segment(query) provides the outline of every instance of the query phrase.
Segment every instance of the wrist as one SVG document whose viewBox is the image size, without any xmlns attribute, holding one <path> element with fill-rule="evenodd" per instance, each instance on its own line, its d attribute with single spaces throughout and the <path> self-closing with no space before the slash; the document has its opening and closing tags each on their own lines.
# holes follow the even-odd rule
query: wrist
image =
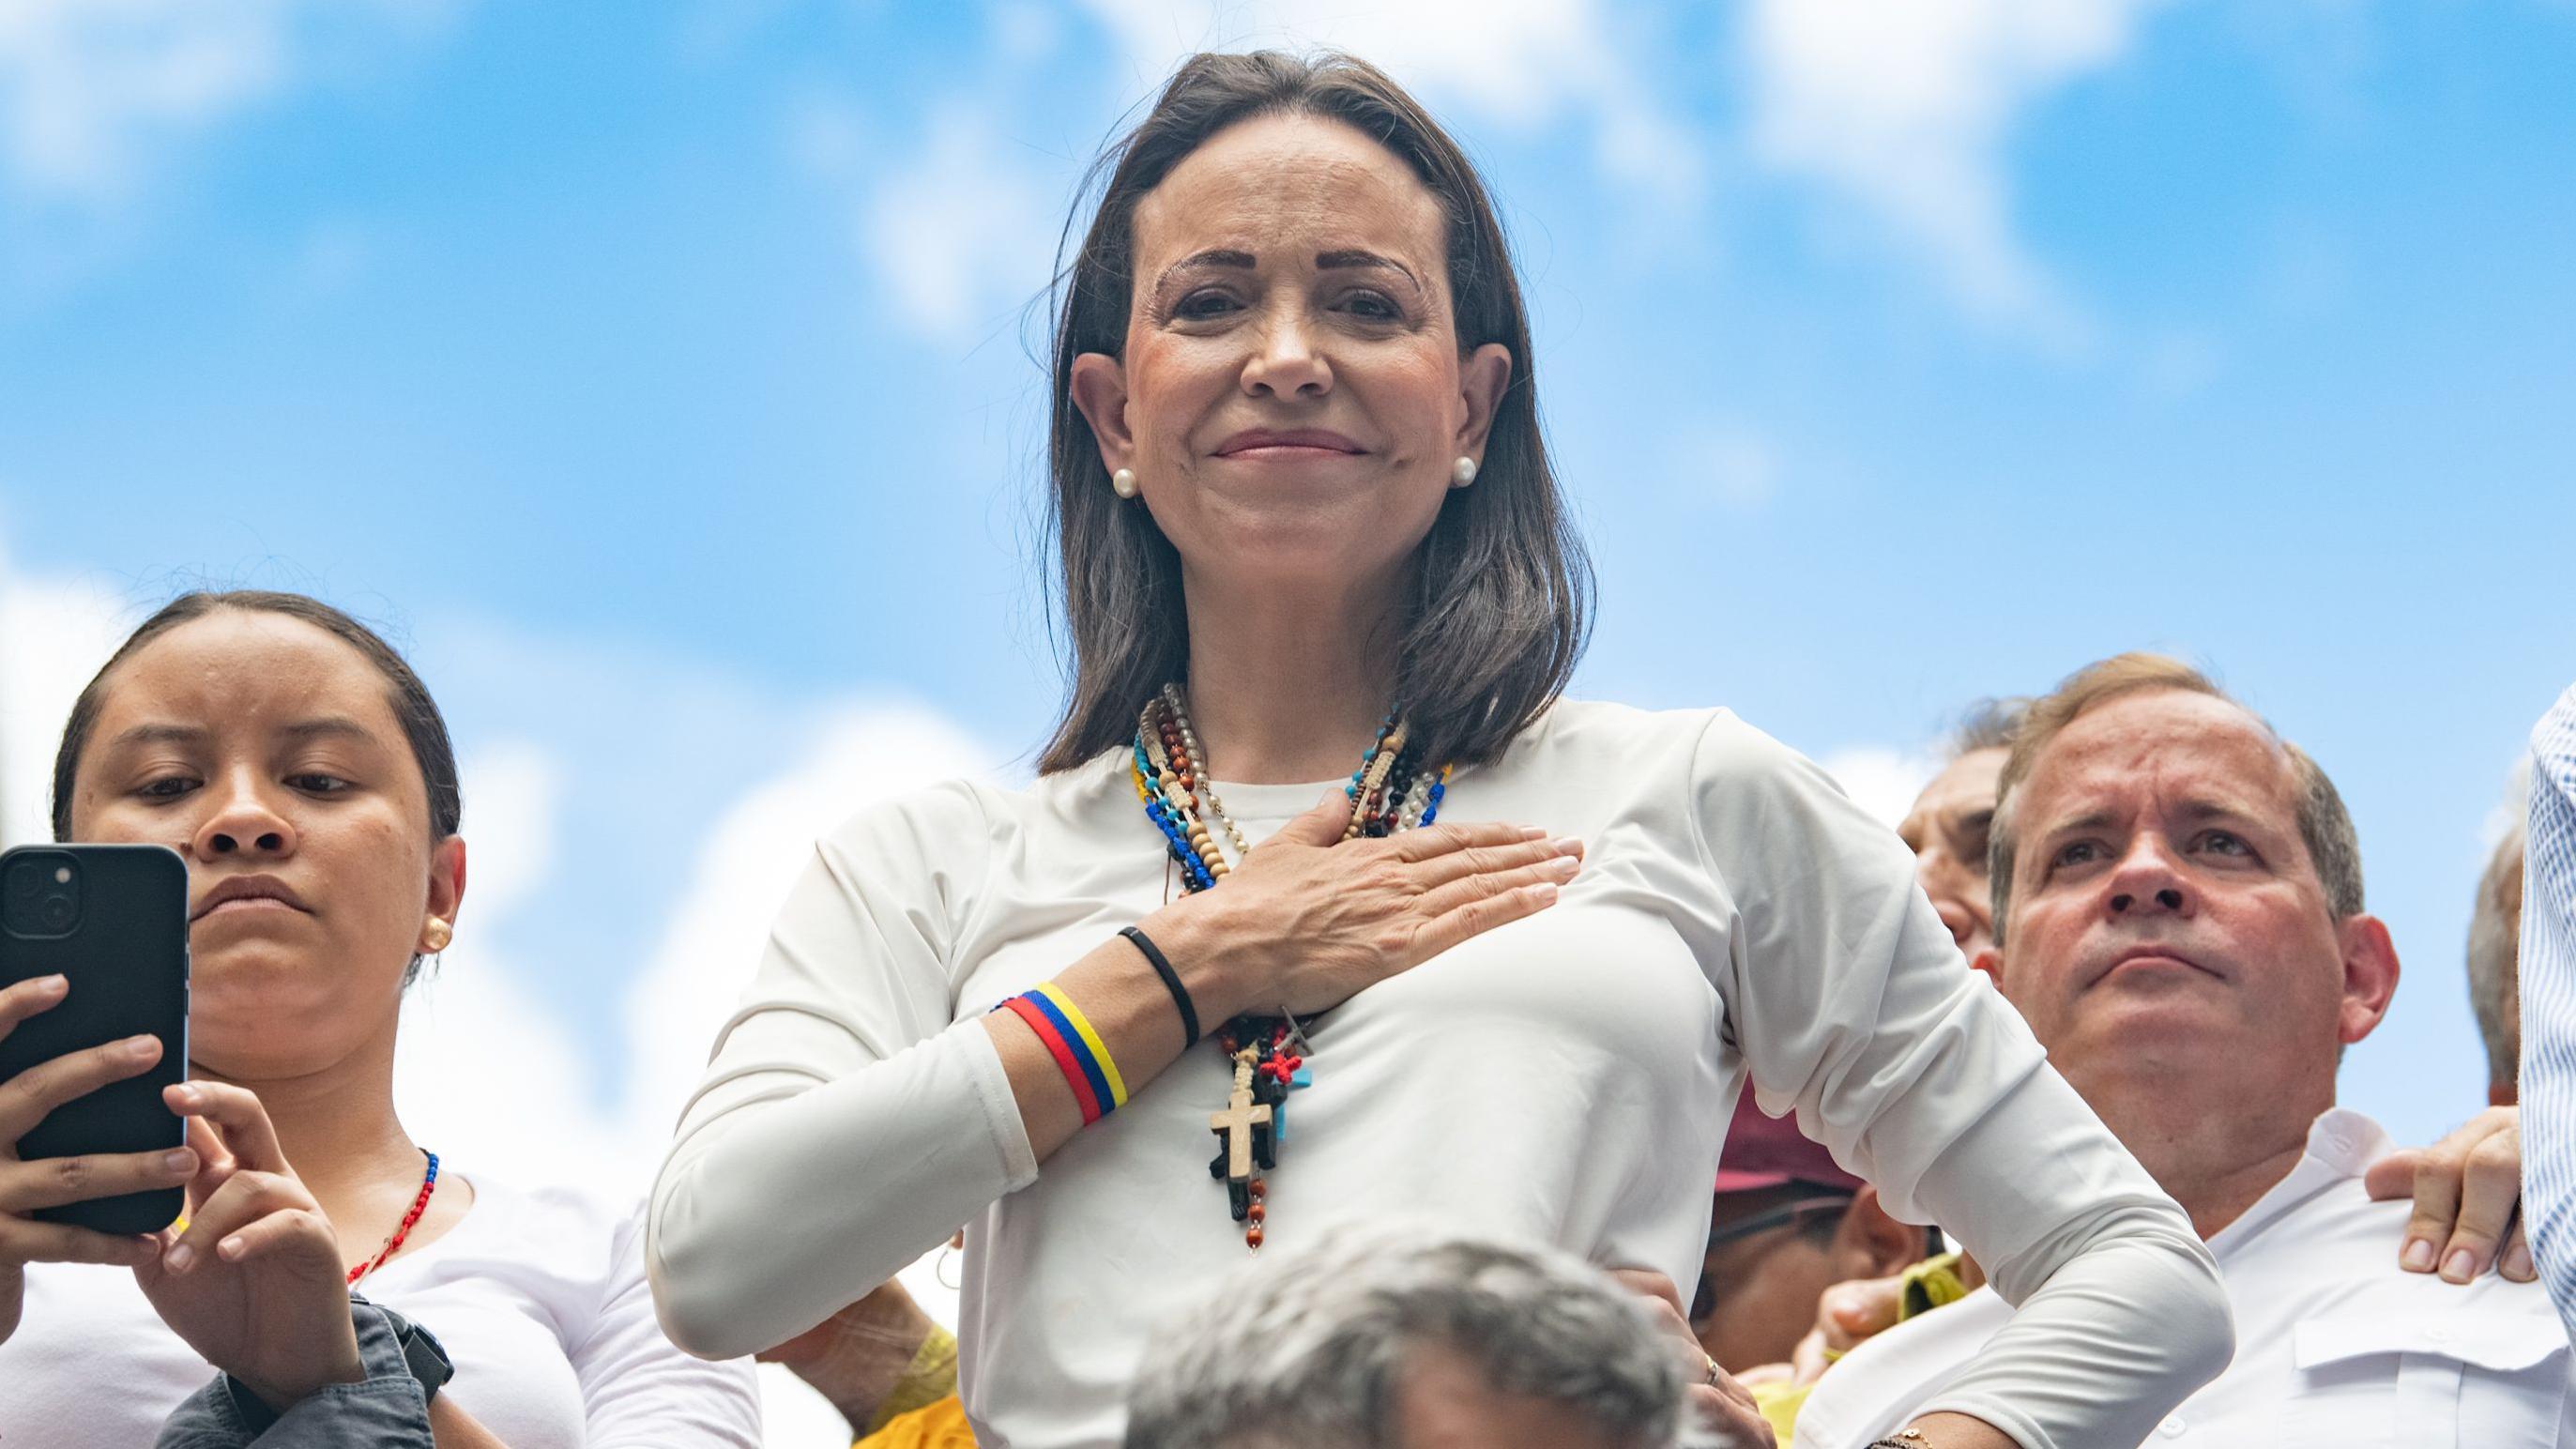
<svg viewBox="0 0 2576 1449">
<path fill-rule="evenodd" d="M 1214 1033 L 1223 1023 L 1255 1006 L 1260 976 L 1258 953 L 1228 919 L 1230 913 L 1216 892 L 1204 892 L 1175 901 L 1145 918 L 1139 926 L 1163 952 L 1192 1000 L 1202 1033 Z M 1139 953 L 1139 968 L 1152 971 Z"/>
<path fill-rule="evenodd" d="M 262 1375 L 230 1374 L 231 1378 L 274 1415 L 280 1415 L 310 1395 L 330 1385 L 362 1382 L 367 1375 L 353 1339 L 344 1357 L 335 1353 L 331 1362 L 316 1366 L 314 1371 L 281 1378 Z"/>
</svg>

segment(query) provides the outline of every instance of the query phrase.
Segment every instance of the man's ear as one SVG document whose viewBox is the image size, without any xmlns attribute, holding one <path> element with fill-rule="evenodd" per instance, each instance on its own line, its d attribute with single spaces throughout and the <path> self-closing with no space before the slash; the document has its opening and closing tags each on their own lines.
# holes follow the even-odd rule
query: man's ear
<svg viewBox="0 0 2576 1449">
<path fill-rule="evenodd" d="M 1863 1185 L 1837 1228 L 1834 1250 L 1838 1267 L 1846 1279 L 1870 1279 L 1891 1276 L 1925 1257 L 1926 1231 L 1898 1221 L 1883 1208 L 1875 1185 Z"/>
<path fill-rule="evenodd" d="M 1999 992 L 2003 984 L 2003 965 L 1999 947 L 1989 946 L 1981 949 L 1970 963 L 1972 970 L 1985 976 Z"/>
<path fill-rule="evenodd" d="M 1485 343 L 1461 361 L 1462 424 L 1453 444 L 1456 454 L 1482 461 L 1499 402 L 1509 384 L 1513 360 L 1509 349 L 1497 343 Z"/>
<path fill-rule="evenodd" d="M 1135 452 L 1134 439 L 1126 418 L 1127 393 L 1122 362 L 1104 353 L 1083 353 L 1074 360 L 1070 381 L 1071 399 L 1087 421 L 1100 448 L 1104 469 L 1111 472 L 1132 467 Z"/>
<path fill-rule="evenodd" d="M 2343 968 L 2342 1001 L 2339 1019 L 2339 1040 L 2347 1046 L 2362 1041 L 2377 1027 L 2389 1008 L 2400 975 L 2399 961 L 2389 931 L 2379 917 L 2357 913 L 2338 927 Z"/>
</svg>

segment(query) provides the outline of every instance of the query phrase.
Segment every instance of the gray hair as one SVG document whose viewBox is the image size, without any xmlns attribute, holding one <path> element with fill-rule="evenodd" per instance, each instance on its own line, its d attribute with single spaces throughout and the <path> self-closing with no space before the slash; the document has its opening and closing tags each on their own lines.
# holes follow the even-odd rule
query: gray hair
<svg viewBox="0 0 2576 1449">
<path fill-rule="evenodd" d="M 1538 1398 L 1578 1413 L 1616 1443 L 1636 1449 L 1667 1449 L 1681 1430 L 1687 1385 L 1674 1351 L 1650 1325 L 1641 1303 L 1590 1267 L 1552 1250 L 1353 1224 L 1324 1234 L 1303 1252 L 1268 1254 L 1210 1300 L 1155 1334 L 1130 1395 L 1125 1449 L 1392 1449 L 1405 1373 L 1422 1350 L 1448 1350 L 1474 1365 L 1497 1392 Z"/>
<path fill-rule="evenodd" d="M 2503 1087 L 2517 1082 L 2520 1038 L 2518 1015 L 2514 1008 L 2526 841 L 2524 829 L 2518 824 L 2502 839 L 2478 882 L 2467 942 L 2467 974 L 2471 1001 L 2488 1059 L 2490 1084 Z"/>
<path fill-rule="evenodd" d="M 1978 700 L 1965 711 L 1943 745 L 1947 761 L 1954 762 L 1970 754 L 1993 749 L 2009 750 L 2016 741 L 2032 701 L 2023 697 L 1996 697 Z"/>
</svg>

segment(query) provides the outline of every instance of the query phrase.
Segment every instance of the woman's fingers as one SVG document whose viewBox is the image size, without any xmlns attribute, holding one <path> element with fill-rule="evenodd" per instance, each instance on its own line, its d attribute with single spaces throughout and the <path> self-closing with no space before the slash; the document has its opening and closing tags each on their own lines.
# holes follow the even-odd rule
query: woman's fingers
<svg viewBox="0 0 2576 1449">
<path fill-rule="evenodd" d="M 174 1112 L 212 1124 L 223 1146 L 241 1169 L 267 1173 L 291 1172 L 264 1108 L 252 1091 L 230 1084 L 198 1080 L 178 1084 L 168 1089 L 164 1098 Z"/>
<path fill-rule="evenodd" d="M 1583 843 L 1573 838 L 1553 839 L 1519 840 L 1502 845 L 1473 847 L 1441 854 L 1407 868 L 1416 885 L 1426 892 L 1473 875 L 1490 874 L 1544 864 L 1557 859 L 1581 860 Z"/>
<path fill-rule="evenodd" d="M 1545 839 L 1547 832 L 1536 827 L 1524 827 L 1496 822 L 1441 824 L 1401 832 L 1390 838 L 1399 860 L 1416 863 L 1463 849 L 1500 846 Z"/>
<path fill-rule="evenodd" d="M 319 1212 L 307 1209 L 286 1209 L 265 1214 L 216 1241 L 214 1250 L 219 1259 L 227 1263 L 241 1263 L 281 1253 L 301 1253 L 319 1260 L 326 1257 L 337 1263 L 339 1245 Z"/>
<path fill-rule="evenodd" d="M 157 1037 L 143 1035 L 71 1053 L 36 1065 L 0 1084 L 0 1147 L 14 1148 L 15 1143 L 57 1107 L 101 1087 L 141 1074 L 159 1061 L 163 1050 Z"/>
<path fill-rule="evenodd" d="M 1485 932 L 1544 910 L 1555 903 L 1559 889 L 1554 883 L 1542 881 L 1466 902 L 1433 918 L 1417 930 L 1410 955 L 1413 963 L 1425 960 Z"/>
<path fill-rule="evenodd" d="M 60 1003 L 68 993 L 67 977 L 58 974 L 21 981 L 0 989 L 0 1039 L 5 1039 L 19 1023 Z"/>
<path fill-rule="evenodd" d="M 1314 805 L 1282 826 L 1273 838 L 1317 848 L 1328 847 L 1340 842 L 1351 815 L 1350 801 L 1341 790 L 1329 791 Z"/>
<path fill-rule="evenodd" d="M 1569 855 L 1553 855 L 1538 863 L 1465 876 L 1423 894 L 1416 905 L 1422 915 L 1438 918 L 1469 905 L 1507 895 L 1515 891 L 1545 886 L 1550 892 L 1570 882 L 1581 868 L 1579 858 Z"/>
<path fill-rule="evenodd" d="M 0 1215 L 0 1263 L 58 1262 L 132 1267 L 149 1260 L 157 1245 L 153 1237 L 108 1234 L 68 1225 Z"/>
<path fill-rule="evenodd" d="M 69 1156 L 0 1164 L 0 1214 L 21 1215 L 31 1211 L 95 1199 L 182 1186 L 195 1173 L 200 1161 L 194 1151 L 179 1149 L 163 1152 Z"/>
<path fill-rule="evenodd" d="M 293 1178 L 274 1173 L 246 1170 L 237 1172 L 190 1216 L 185 1231 L 166 1246 L 161 1265 L 171 1273 L 186 1273 L 221 1242 L 272 1213 L 310 1210 L 313 1202 Z"/>
</svg>

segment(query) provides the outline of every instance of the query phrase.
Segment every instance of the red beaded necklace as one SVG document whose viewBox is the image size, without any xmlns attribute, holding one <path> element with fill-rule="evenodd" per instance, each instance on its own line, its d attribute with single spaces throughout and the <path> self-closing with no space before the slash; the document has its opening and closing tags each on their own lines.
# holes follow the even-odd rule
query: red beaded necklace
<svg viewBox="0 0 2576 1449">
<path fill-rule="evenodd" d="M 425 1211 L 437 1184 L 439 1172 L 439 1159 L 435 1153 L 424 1150 L 427 1164 L 421 1187 L 410 1207 L 374 1257 L 367 1262 L 348 1270 L 348 1284 L 351 1288 L 391 1258 L 400 1248 Z"/>
</svg>

